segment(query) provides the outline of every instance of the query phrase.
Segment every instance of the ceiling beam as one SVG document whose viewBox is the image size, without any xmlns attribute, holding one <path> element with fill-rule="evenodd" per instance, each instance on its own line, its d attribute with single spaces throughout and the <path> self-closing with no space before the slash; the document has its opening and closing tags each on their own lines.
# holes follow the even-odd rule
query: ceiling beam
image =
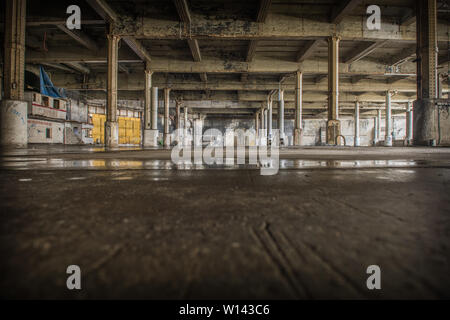
<svg viewBox="0 0 450 320">
<path fill-rule="evenodd" d="M 296 59 L 297 62 L 302 62 L 308 58 L 316 49 L 320 44 L 321 42 L 321 40 L 309 40 L 299 51 L 297 54 Z"/>
<path fill-rule="evenodd" d="M 258 44 L 258 41 L 254 40 L 251 40 L 249 43 L 246 55 L 246 57 L 245 61 L 248 62 L 252 62 L 252 61 L 254 57 L 256 52 L 256 48 Z"/>
<path fill-rule="evenodd" d="M 151 61 L 151 57 L 149 53 L 145 47 L 143 46 L 141 42 L 132 37 L 124 37 L 123 39 L 126 44 L 134 51 L 139 58 L 145 62 L 149 62 Z"/>
<path fill-rule="evenodd" d="M 119 17 L 113 9 L 103 0 L 86 0 L 91 7 L 106 21 L 112 23 L 112 22 L 116 22 L 119 18 Z"/>
<path fill-rule="evenodd" d="M 280 40 L 306 40 L 325 39 L 335 33 L 343 40 L 368 41 L 391 40 L 412 42 L 416 40 L 416 30 L 412 28 L 403 28 L 399 32 L 399 23 L 394 20 L 383 20 L 383 28 L 374 32 L 366 32 L 366 15 L 364 11 L 364 14 L 350 15 L 345 19 L 345 28 L 336 29 L 336 25 L 322 20 L 306 20 L 294 14 L 290 15 L 272 13 L 264 24 L 243 19 L 222 18 L 212 19 L 206 15 L 196 14 L 189 26 L 181 27 L 179 21 L 160 19 L 156 16 L 139 13 L 134 16 L 124 16 L 119 23 L 115 24 L 113 28 L 114 33 L 121 36 L 134 36 L 140 39 L 149 39 L 180 40 L 195 39 L 246 40 L 267 40 L 273 38 Z M 437 26 L 438 42 L 448 42 L 447 31 L 448 24 L 439 23 Z"/>
<path fill-rule="evenodd" d="M 177 10 L 180 20 L 186 24 L 191 24 L 192 21 L 187 1 L 185 0 L 174 0 L 175 6 Z M 194 61 L 199 63 L 202 59 L 202 58 L 198 42 L 196 39 L 187 39 L 188 44 Z"/>
<path fill-rule="evenodd" d="M 202 82 L 206 82 L 208 81 L 207 74 L 205 73 L 200 73 L 199 75 Z"/>
<path fill-rule="evenodd" d="M 334 24 L 339 24 L 352 10 L 356 8 L 356 6 L 362 2 L 361 0 L 346 0 L 344 1 L 339 1 L 339 7 L 333 9 L 332 12 L 330 22 Z"/>
<path fill-rule="evenodd" d="M 352 52 L 352 54 L 348 56 L 344 59 L 344 63 L 349 64 L 357 61 L 365 57 L 370 54 L 376 49 L 384 45 L 387 41 L 388 40 L 384 40 L 380 41 L 365 43 Z"/>
<path fill-rule="evenodd" d="M 103 0 L 86 0 L 95 11 L 106 21 L 110 23 L 114 24 L 120 20 L 118 14 Z M 150 63 L 151 59 L 150 55 L 146 49 L 139 40 L 137 40 L 132 36 L 124 36 L 123 39 L 126 44 L 138 55 L 140 59 L 146 63 Z"/>
<path fill-rule="evenodd" d="M 78 72 L 70 68 L 60 64 L 54 63 L 40 63 L 41 65 L 50 67 L 56 69 L 61 70 L 67 72 L 74 73 L 78 73 Z"/>
<path fill-rule="evenodd" d="M 272 2 L 272 0 L 260 0 L 257 15 L 256 21 L 262 23 L 260 22 L 265 22 L 266 18 L 267 18 L 268 12 Z"/>
<path fill-rule="evenodd" d="M 193 59 L 195 62 L 199 62 L 202 61 L 202 58 L 199 46 L 197 40 L 187 40 L 189 46 Z"/>
<path fill-rule="evenodd" d="M 59 29 L 68 35 L 80 44 L 89 49 L 93 51 L 98 51 L 98 47 L 95 41 L 93 40 L 88 36 L 82 32 L 78 30 L 71 30 L 67 28 L 65 24 L 60 24 L 62 25 L 57 25 L 58 29 Z"/>
<path fill-rule="evenodd" d="M 69 62 L 64 64 L 75 70 L 83 74 L 88 74 L 90 73 L 90 69 L 89 68 L 84 66 L 79 63 L 73 62 Z"/>
<path fill-rule="evenodd" d="M 387 62 L 389 66 L 399 65 L 406 62 L 412 58 L 416 55 L 416 46 L 405 49 L 403 49 L 401 53 L 395 56 L 394 56 Z"/>
</svg>

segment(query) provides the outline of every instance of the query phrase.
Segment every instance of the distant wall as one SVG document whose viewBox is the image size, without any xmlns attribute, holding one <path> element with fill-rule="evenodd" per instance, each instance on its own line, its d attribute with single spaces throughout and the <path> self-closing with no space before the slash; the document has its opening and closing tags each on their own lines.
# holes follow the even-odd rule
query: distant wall
<svg viewBox="0 0 450 320">
<path fill-rule="evenodd" d="M 64 143 L 64 123 L 44 120 L 28 119 L 28 143 Z"/>
</svg>

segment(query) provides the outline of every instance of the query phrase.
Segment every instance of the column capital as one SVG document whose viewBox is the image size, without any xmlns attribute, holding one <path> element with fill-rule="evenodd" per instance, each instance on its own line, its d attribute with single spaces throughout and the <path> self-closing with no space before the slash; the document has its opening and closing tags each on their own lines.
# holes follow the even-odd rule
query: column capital
<svg viewBox="0 0 450 320">
<path fill-rule="evenodd" d="M 107 35 L 108 40 L 112 41 L 119 42 L 121 38 L 121 36 L 116 34 L 110 34 L 112 33 L 108 34 Z"/>
</svg>

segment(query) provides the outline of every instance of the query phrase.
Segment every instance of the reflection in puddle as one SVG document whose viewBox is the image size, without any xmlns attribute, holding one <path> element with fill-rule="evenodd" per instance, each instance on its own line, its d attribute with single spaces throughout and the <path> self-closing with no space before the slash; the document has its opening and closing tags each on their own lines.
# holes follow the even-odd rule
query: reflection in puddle
<svg viewBox="0 0 450 320">
<path fill-rule="evenodd" d="M 213 164 L 209 165 L 202 162 L 181 161 L 176 164 L 170 160 L 126 160 L 108 159 L 80 160 L 53 158 L 54 159 L 44 160 L 35 158 L 30 161 L 25 161 L 25 158 L 14 157 L 5 162 L 1 162 L 1 167 L 16 170 L 43 169 L 76 169 L 109 170 L 149 170 L 153 169 L 162 170 L 182 170 L 227 169 L 259 169 L 261 165 L 240 164 L 236 164 L 236 159 L 228 158 L 221 164 Z M 354 169 L 385 168 L 401 168 L 428 167 L 437 165 L 446 167 L 450 166 L 450 161 L 438 160 L 433 161 L 423 160 L 419 161 L 413 160 L 310 160 L 288 159 L 281 159 L 279 163 L 279 168 L 283 170 L 294 169 Z"/>
</svg>

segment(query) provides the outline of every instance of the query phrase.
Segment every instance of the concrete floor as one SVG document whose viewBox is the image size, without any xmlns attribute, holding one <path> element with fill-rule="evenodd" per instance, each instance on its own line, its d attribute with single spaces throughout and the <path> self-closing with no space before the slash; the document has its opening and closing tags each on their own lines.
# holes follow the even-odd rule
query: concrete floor
<svg viewBox="0 0 450 320">
<path fill-rule="evenodd" d="M 170 160 L 170 151 L 164 150 L 120 149 L 106 152 L 103 148 L 40 146 L 27 149 L 4 151 L 1 158 L 0 185 L 0 285 L 2 298 L 261 298 L 267 299 L 332 298 L 450 298 L 450 148 L 303 148 L 281 150 L 281 171 L 276 176 L 261 176 L 255 166 L 174 166 Z M 66 290 L 66 267 L 72 264 L 80 265 L 82 272 L 82 291 Z M 366 267 L 373 264 L 381 266 L 382 290 L 370 291 L 366 288 Z"/>
</svg>

